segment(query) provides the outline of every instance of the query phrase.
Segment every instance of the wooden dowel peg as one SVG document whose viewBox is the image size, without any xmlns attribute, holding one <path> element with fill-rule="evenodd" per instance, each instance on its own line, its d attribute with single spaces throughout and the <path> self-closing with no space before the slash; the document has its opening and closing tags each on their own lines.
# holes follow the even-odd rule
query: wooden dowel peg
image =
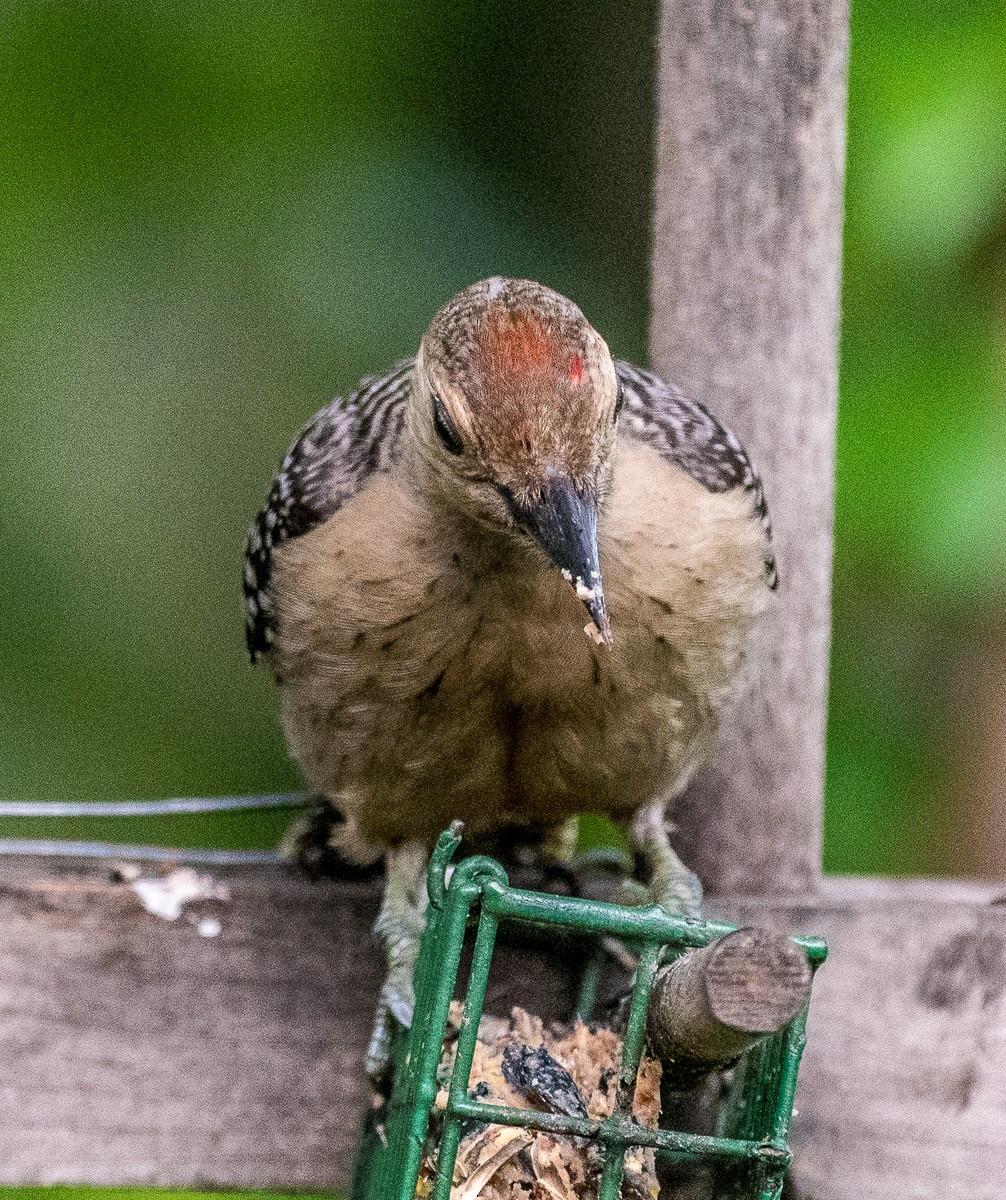
<svg viewBox="0 0 1006 1200">
<path fill-rule="evenodd" d="M 702 1077 L 733 1062 L 748 1048 L 786 1026 L 808 1001 L 812 975 L 805 953 L 789 937 L 763 929 L 743 927 L 701 949 L 684 955 L 658 973 L 650 1003 L 647 1030 L 651 1048 L 664 1064 L 665 1079 L 673 1089 L 692 1088 Z"/>
</svg>

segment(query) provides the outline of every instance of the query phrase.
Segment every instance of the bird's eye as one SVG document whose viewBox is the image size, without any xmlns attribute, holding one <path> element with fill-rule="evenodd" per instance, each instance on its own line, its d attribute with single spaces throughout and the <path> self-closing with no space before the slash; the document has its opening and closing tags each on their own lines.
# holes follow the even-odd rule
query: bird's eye
<svg viewBox="0 0 1006 1200">
<path fill-rule="evenodd" d="M 624 385 L 619 378 L 617 385 L 616 400 L 614 410 L 614 419 L 617 419 L 624 405 L 625 398 L 624 389 Z"/>
<path fill-rule="evenodd" d="M 433 423 L 437 433 L 444 445 L 451 454 L 461 455 L 465 447 L 439 395 L 433 394 Z"/>
</svg>

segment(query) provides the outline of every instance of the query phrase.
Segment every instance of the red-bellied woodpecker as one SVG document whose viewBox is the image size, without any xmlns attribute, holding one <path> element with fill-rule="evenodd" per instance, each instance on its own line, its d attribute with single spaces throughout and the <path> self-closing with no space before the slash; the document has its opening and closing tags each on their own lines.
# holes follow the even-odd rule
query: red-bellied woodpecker
<svg viewBox="0 0 1006 1200">
<path fill-rule="evenodd" d="M 386 998 L 402 1020 L 409 1017 L 413 933 L 421 922 L 423 851 L 440 830 L 459 817 L 475 835 L 516 826 L 541 833 L 586 810 L 623 819 L 649 862 L 659 900 L 686 912 L 698 901 L 667 840 L 662 813 L 710 751 L 721 714 L 740 689 L 750 631 L 777 583 L 762 484 L 738 440 L 704 408 L 649 372 L 613 357 L 575 304 L 536 282 L 491 278 L 471 286 L 439 310 L 416 355 L 319 412 L 290 449 L 248 539 L 245 582 L 250 652 L 267 658 L 280 685 L 287 742 L 311 789 L 340 817 L 333 834 L 343 854 L 363 863 L 390 852 L 389 899 L 380 922 L 389 942 L 392 971 Z M 403 885 L 415 910 L 410 920 L 390 894 Z"/>
</svg>

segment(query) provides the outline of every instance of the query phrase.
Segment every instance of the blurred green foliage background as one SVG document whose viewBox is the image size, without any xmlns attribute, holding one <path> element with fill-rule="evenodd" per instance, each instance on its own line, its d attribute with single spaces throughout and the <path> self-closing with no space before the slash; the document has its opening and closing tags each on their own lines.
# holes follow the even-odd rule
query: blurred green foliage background
<svg viewBox="0 0 1006 1200">
<path fill-rule="evenodd" d="M 245 661 L 239 582 L 244 532 L 294 431 L 332 395 L 413 350 L 435 307 L 467 283 L 490 272 L 534 276 L 576 298 L 618 353 L 645 360 L 657 1 L 384 0 L 7 4 L 2 15 L 1 304 L 5 367 L 0 378 L 0 568 L 6 645 L 0 660 L 0 795 L 15 798 L 108 798 L 252 792 L 298 786 L 282 745 L 270 679 Z M 1004 381 L 1006 222 L 1006 45 L 1000 4 L 857 1 L 853 27 L 826 866 L 831 870 L 923 873 L 987 869 L 961 828 L 981 828 L 982 781 L 1006 752 L 995 716 L 1003 674 L 985 669 L 1003 649 L 1006 499 Z M 182 844 L 271 845 L 284 818 L 260 814 L 144 824 L 4 822 L 6 836 L 101 836 Z"/>
</svg>

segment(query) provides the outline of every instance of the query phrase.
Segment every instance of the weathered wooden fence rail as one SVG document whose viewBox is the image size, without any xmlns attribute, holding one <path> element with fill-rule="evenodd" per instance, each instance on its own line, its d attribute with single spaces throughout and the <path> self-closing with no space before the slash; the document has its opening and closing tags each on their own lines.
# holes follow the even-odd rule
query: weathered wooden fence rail
<svg viewBox="0 0 1006 1200">
<path fill-rule="evenodd" d="M 381 963 L 370 934 L 377 894 L 375 885 L 309 884 L 270 867 L 213 870 L 230 888 L 231 900 L 199 902 L 187 911 L 219 918 L 220 935 L 204 938 L 185 915 L 173 923 L 146 912 L 128 884 L 114 883 L 94 863 L 28 860 L 0 864 L 0 1182 L 329 1188 L 346 1182 L 364 1093 L 361 1068 Z M 988 886 L 827 879 L 817 897 L 721 901 L 713 907 L 733 920 L 826 935 L 833 955 L 818 975 L 793 1135 L 801 1187 L 816 1200 L 1001 1200 L 1006 1191 L 998 1166 L 1006 1154 L 1006 910 Z M 529 996 L 529 977 L 518 972 L 490 1000 L 496 1011 Z M 561 986 L 551 994 L 537 975 L 537 998 L 548 1009 L 561 1003 Z"/>
</svg>

